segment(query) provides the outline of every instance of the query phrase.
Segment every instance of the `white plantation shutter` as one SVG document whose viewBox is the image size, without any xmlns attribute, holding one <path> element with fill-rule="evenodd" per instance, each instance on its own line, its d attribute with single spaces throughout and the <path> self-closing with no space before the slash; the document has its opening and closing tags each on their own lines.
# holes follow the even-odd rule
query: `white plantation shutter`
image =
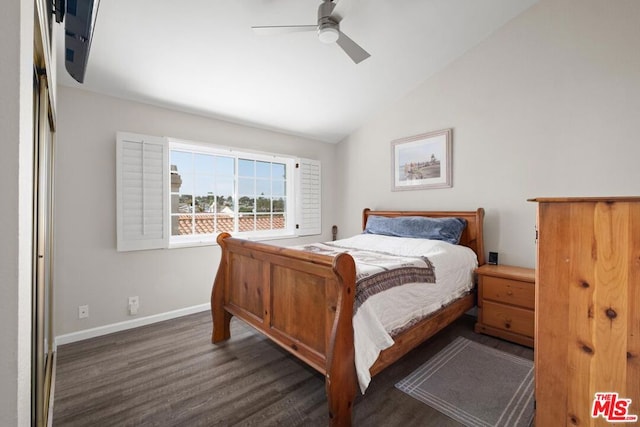
<svg viewBox="0 0 640 427">
<path fill-rule="evenodd" d="M 319 161 L 307 159 L 298 159 L 296 165 L 296 235 L 307 235 L 321 234 L 321 169 Z"/>
<path fill-rule="evenodd" d="M 165 138 L 118 132 L 116 149 L 117 203 L 117 250 L 122 251 L 165 248 L 169 246 L 169 223 L 168 190 L 169 186 L 168 143 Z"/>
</svg>

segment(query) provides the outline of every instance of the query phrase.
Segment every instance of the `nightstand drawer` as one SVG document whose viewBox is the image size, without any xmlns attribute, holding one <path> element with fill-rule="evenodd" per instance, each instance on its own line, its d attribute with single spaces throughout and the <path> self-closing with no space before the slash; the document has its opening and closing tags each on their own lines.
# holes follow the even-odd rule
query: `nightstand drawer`
<svg viewBox="0 0 640 427">
<path fill-rule="evenodd" d="M 514 307 L 488 301 L 484 301 L 484 305 L 482 311 L 482 323 L 486 325 L 491 326 L 515 333 L 521 334 L 530 337 L 534 337 L 534 311 L 522 308 Z"/>
<path fill-rule="evenodd" d="M 482 279 L 482 300 L 491 300 L 508 304 L 515 305 L 531 309 L 534 309 L 535 303 L 535 288 L 533 283 L 519 281 L 497 277 L 485 276 Z"/>
</svg>

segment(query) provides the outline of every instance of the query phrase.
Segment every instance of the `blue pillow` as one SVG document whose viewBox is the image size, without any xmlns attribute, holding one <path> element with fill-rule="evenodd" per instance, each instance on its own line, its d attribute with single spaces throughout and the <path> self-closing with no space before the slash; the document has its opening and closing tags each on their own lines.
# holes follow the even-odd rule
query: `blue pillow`
<svg viewBox="0 0 640 427">
<path fill-rule="evenodd" d="M 363 233 L 368 234 L 375 234 L 399 237 L 419 238 L 445 241 L 454 244 L 458 244 L 463 231 L 466 227 L 467 221 L 462 218 L 449 217 L 445 218 L 435 218 L 414 216 L 396 217 L 385 217 L 373 215 L 368 217 L 366 226 Z"/>
</svg>

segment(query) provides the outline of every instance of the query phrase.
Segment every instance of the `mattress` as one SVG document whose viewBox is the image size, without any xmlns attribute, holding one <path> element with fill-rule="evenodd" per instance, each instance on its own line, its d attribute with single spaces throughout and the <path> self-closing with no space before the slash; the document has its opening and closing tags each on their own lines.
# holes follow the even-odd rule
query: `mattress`
<svg viewBox="0 0 640 427">
<path fill-rule="evenodd" d="M 371 234 L 362 234 L 330 243 L 333 246 L 347 252 L 351 249 L 410 257 L 427 257 L 435 271 L 435 282 L 411 282 L 389 288 L 367 298 L 356 310 L 353 318 L 355 354 L 355 363 L 360 389 L 364 393 L 372 379 L 369 370 L 376 360 L 381 351 L 393 345 L 393 335 L 403 329 L 469 292 L 474 286 L 473 273 L 477 266 L 477 255 L 469 248 L 437 240 L 395 237 Z M 356 274 L 369 267 L 360 264 L 356 258 Z"/>
</svg>

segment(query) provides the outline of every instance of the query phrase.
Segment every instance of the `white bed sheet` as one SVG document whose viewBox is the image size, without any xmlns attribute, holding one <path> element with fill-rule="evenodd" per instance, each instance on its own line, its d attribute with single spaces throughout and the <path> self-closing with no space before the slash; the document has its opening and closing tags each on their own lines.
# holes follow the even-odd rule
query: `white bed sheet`
<svg viewBox="0 0 640 427">
<path fill-rule="evenodd" d="M 384 252 L 405 256 L 426 256 L 434 265 L 436 276 L 436 283 L 412 283 L 392 288 L 368 298 L 358 309 L 353 318 L 355 354 L 355 363 L 360 388 L 363 394 L 371 381 L 369 369 L 377 359 L 380 352 L 393 344 L 391 332 L 406 325 L 414 319 L 424 317 L 466 293 L 473 288 L 473 272 L 477 266 L 477 255 L 469 248 L 435 240 L 406 238 L 367 234 L 362 234 L 332 242 L 343 247 Z"/>
</svg>

